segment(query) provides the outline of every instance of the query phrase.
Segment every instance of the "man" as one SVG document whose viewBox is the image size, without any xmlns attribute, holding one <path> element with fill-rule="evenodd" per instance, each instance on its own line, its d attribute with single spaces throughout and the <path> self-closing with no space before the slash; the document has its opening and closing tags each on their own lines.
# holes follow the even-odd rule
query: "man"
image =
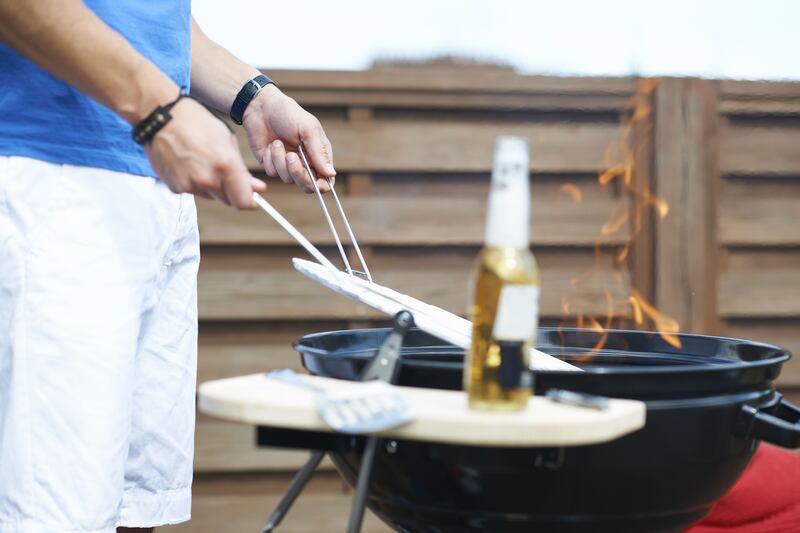
<svg viewBox="0 0 800 533">
<path fill-rule="evenodd" d="M 334 175 L 331 147 L 318 121 L 251 68 L 208 39 L 191 19 L 189 0 L 158 1 L 140 0 L 3 0 L 0 4 L 0 533 L 111 532 L 181 522 L 189 519 L 192 468 L 197 325 L 196 281 L 199 253 L 195 208 L 191 193 L 243 209 L 254 207 L 252 194 L 267 187 L 248 173 L 230 130 L 197 101 L 180 96 L 190 85 L 192 97 L 243 122 L 251 147 L 267 173 L 312 191 L 311 181 L 294 150 L 302 143 L 325 191 Z"/>
</svg>

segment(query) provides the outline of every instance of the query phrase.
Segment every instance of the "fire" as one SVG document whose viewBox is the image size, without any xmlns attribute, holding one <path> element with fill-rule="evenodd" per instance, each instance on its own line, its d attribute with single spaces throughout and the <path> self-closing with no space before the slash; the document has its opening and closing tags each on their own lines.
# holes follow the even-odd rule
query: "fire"
<svg viewBox="0 0 800 533">
<path fill-rule="evenodd" d="M 619 232 L 629 220 L 629 213 L 627 208 L 624 204 L 615 209 L 608 221 L 605 222 L 601 228 L 601 235 L 606 236 L 613 235 Z"/>
<path fill-rule="evenodd" d="M 566 183 L 560 186 L 560 190 L 570 196 L 574 203 L 580 203 L 582 200 L 582 190 L 576 185 L 572 183 Z"/>
<path fill-rule="evenodd" d="M 631 199 L 632 205 L 622 205 L 614 209 L 600 229 L 600 235 L 605 238 L 616 235 L 628 227 L 630 232 L 629 237 L 611 258 L 619 293 L 624 293 L 627 288 L 623 274 L 635 239 L 643 231 L 645 219 L 653 213 L 662 219 L 669 215 L 669 204 L 653 193 L 648 184 L 635 180 L 636 162 L 646 147 L 635 134 L 642 131 L 649 132 L 651 112 L 650 97 L 656 86 L 656 80 L 644 80 L 638 92 L 633 96 L 626 107 L 631 117 L 623 129 L 623 133 L 619 141 L 611 144 L 605 154 L 605 168 L 597 177 L 600 187 L 616 186 L 621 194 Z M 598 331 L 598 339 L 587 358 L 602 349 L 608 337 L 608 331 L 617 320 L 632 320 L 636 328 L 656 330 L 666 342 L 680 349 L 679 326 L 677 321 L 659 312 L 638 290 L 631 288 L 626 299 L 613 298 L 614 292 L 608 287 L 604 288 L 605 302 L 605 317 L 601 320 L 583 312 L 580 298 L 574 297 L 587 281 L 596 279 L 597 272 L 589 271 L 572 278 L 569 283 L 569 294 L 562 297 L 562 309 L 565 316 L 573 315 L 576 327 L 592 329 Z M 561 186 L 561 191 L 569 195 L 576 203 L 582 201 L 582 190 L 574 184 L 567 183 Z M 603 252 L 602 239 L 598 238 L 594 246 L 596 263 L 607 260 Z"/>
<path fill-rule="evenodd" d="M 679 331 L 679 323 L 675 320 L 659 312 L 641 296 L 637 290 L 632 288 L 629 300 L 634 312 L 634 321 L 638 327 L 645 323 L 644 317 L 651 319 L 656 329 L 664 340 L 676 348 L 681 348 L 681 341 L 676 335 Z"/>
</svg>

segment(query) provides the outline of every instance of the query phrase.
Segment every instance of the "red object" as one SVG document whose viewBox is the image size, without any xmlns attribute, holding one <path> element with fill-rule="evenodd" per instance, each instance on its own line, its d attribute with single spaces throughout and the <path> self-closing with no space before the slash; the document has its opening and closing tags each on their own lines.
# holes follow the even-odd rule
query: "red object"
<svg viewBox="0 0 800 533">
<path fill-rule="evenodd" d="M 728 493 L 715 503 L 710 513 L 701 521 L 684 532 L 687 533 L 800 533 L 800 454 L 762 444 L 741 477 Z"/>
</svg>

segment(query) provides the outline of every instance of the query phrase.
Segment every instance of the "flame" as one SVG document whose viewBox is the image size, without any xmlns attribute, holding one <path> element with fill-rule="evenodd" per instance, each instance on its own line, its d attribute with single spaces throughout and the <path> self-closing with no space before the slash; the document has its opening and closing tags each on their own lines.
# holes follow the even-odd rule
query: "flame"
<svg viewBox="0 0 800 533">
<path fill-rule="evenodd" d="M 640 81 L 640 89 L 625 106 L 631 117 L 624 127 L 622 137 L 608 147 L 605 154 L 605 169 L 597 175 L 598 184 L 603 187 L 613 184 L 622 196 L 630 197 L 632 205 L 622 205 L 614 209 L 600 229 L 600 237 L 595 243 L 595 264 L 600 266 L 609 257 L 604 253 L 603 238 L 616 235 L 627 226 L 630 231 L 629 237 L 612 256 L 611 261 L 615 273 L 616 291 L 608 286 L 604 287 L 605 305 L 605 318 L 599 319 L 582 310 L 592 302 L 578 296 L 587 292 L 582 288 L 589 282 L 597 280 L 599 269 L 584 272 L 570 279 L 568 285 L 568 294 L 562 296 L 561 306 L 565 317 L 572 316 L 576 327 L 598 331 L 598 340 L 583 358 L 589 358 L 602 349 L 608 338 L 608 331 L 617 320 L 632 321 L 636 328 L 655 329 L 665 341 L 679 349 L 682 345 L 677 335 L 680 329 L 678 322 L 660 312 L 636 289 L 627 287 L 624 274 L 634 241 L 643 230 L 645 219 L 653 213 L 662 219 L 669 215 L 669 204 L 651 191 L 648 184 L 635 180 L 636 161 L 645 155 L 641 153 L 648 148 L 647 141 L 641 141 L 650 133 L 652 108 L 649 102 L 658 80 L 649 79 Z M 560 190 L 570 196 L 576 203 L 581 202 L 583 197 L 581 189 L 573 183 L 565 183 Z M 628 293 L 627 299 L 619 300 L 614 298 L 614 293 Z"/>
<path fill-rule="evenodd" d="M 650 318 L 663 339 L 676 348 L 681 348 L 682 344 L 680 340 L 676 335 L 679 331 L 679 323 L 675 320 L 659 312 L 650 304 L 645 300 L 637 290 L 632 288 L 629 300 L 631 305 L 634 309 L 634 319 L 637 326 L 644 324 L 644 316 Z"/>
<path fill-rule="evenodd" d="M 614 211 L 608 221 L 604 223 L 601 229 L 601 234 L 604 236 L 614 235 L 621 230 L 629 219 L 628 207 L 621 203 Z"/>
<path fill-rule="evenodd" d="M 560 186 L 560 190 L 570 196 L 574 203 L 580 203 L 582 200 L 582 190 L 576 185 L 572 183 L 566 183 Z"/>
</svg>

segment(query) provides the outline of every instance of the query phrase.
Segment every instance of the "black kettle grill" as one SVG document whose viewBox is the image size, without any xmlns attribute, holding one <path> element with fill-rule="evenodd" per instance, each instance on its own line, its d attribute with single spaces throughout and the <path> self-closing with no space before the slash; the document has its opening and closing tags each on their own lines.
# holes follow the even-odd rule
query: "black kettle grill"
<svg viewBox="0 0 800 533">
<path fill-rule="evenodd" d="M 740 476 L 761 440 L 785 447 L 800 447 L 800 409 L 786 402 L 771 384 L 791 354 L 779 347 L 743 340 L 694 335 L 678 335 L 683 346 L 677 349 L 652 332 L 611 331 L 601 352 L 591 352 L 599 334 L 593 330 L 540 328 L 537 348 L 582 367 L 586 372 L 539 371 L 534 378 L 536 395 L 559 389 L 595 395 L 643 400 L 648 408 L 645 428 L 609 443 L 573 447 L 517 449 L 462 446 L 387 439 L 374 454 L 366 505 L 396 531 L 411 533 L 524 532 L 679 532 L 701 518 Z M 324 332 L 307 335 L 295 344 L 305 367 L 314 375 L 350 380 L 357 380 L 389 333 L 389 328 Z M 397 379 L 399 385 L 447 389 L 461 389 L 464 351 L 413 328 L 405 334 Z M 362 463 L 366 438 L 259 428 L 259 443 L 327 451 L 345 480 L 355 486 Z"/>
</svg>

